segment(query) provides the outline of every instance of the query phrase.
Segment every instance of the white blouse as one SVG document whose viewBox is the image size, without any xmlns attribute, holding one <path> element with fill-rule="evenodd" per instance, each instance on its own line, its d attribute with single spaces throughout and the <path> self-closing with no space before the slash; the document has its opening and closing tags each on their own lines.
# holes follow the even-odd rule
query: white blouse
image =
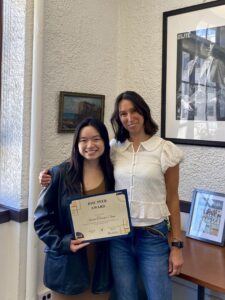
<svg viewBox="0 0 225 300">
<path fill-rule="evenodd" d="M 123 143 L 117 142 L 114 140 L 111 141 L 111 158 L 114 166 L 115 184 L 116 190 L 127 189 L 131 218 L 132 226 L 144 226 L 156 224 L 162 221 L 170 215 L 166 202 L 166 190 L 164 174 L 168 168 L 176 165 L 182 161 L 183 157 L 183 152 L 171 142 L 163 139 L 157 136 L 153 136 L 146 141 L 141 143 L 137 152 L 134 152 L 132 143 L 127 140 Z"/>
</svg>

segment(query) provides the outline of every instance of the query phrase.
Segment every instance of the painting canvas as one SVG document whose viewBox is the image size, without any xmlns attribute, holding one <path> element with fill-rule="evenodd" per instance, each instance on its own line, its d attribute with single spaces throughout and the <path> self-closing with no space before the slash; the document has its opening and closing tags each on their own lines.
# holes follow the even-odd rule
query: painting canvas
<svg viewBox="0 0 225 300">
<path fill-rule="evenodd" d="M 88 94 L 81 93 L 65 92 L 60 92 L 59 118 L 59 125 L 58 132 L 73 132 L 77 125 L 82 120 L 87 117 L 93 117 L 98 119 L 104 122 L 104 103 L 105 97 L 104 95 Z"/>
</svg>

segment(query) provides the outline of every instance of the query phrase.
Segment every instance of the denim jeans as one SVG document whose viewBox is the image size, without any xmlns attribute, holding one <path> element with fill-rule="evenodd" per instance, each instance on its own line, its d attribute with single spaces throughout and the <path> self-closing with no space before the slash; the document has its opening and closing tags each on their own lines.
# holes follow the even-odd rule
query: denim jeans
<svg viewBox="0 0 225 300">
<path fill-rule="evenodd" d="M 168 236 L 168 229 L 166 221 L 150 227 L 158 231 L 153 232 L 146 229 L 134 229 L 133 237 L 125 238 L 116 238 L 110 242 L 110 252 L 115 285 L 117 296 L 117 300 L 138 300 L 138 292 L 137 281 L 139 273 L 144 284 L 148 300 L 172 300 L 172 288 L 171 279 L 168 274 L 168 266 L 169 248 L 167 236 Z"/>
</svg>

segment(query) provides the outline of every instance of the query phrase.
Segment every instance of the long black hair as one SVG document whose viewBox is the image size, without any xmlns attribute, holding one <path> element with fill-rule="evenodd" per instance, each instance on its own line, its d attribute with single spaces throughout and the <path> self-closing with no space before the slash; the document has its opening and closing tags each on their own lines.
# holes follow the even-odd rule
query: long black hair
<svg viewBox="0 0 225 300">
<path fill-rule="evenodd" d="M 114 131 L 116 140 L 122 142 L 129 138 L 129 133 L 123 126 L 120 120 L 119 113 L 119 103 L 123 100 L 127 100 L 131 101 L 138 113 L 142 115 L 144 119 L 144 129 L 146 134 L 153 135 L 158 131 L 158 126 L 151 116 L 151 111 L 149 107 L 143 98 L 137 93 L 133 91 L 125 91 L 117 96 L 114 107 L 114 111 L 111 117 L 111 121 L 112 127 Z"/>
<path fill-rule="evenodd" d="M 99 160 L 102 171 L 104 176 L 106 189 L 108 191 L 113 191 L 115 183 L 113 172 L 113 167 L 112 163 L 110 159 L 110 152 L 109 137 L 108 132 L 105 125 L 99 120 L 94 118 L 89 117 L 80 122 L 75 129 L 73 141 L 71 156 L 67 164 L 67 168 L 65 182 L 67 188 L 70 194 L 77 193 L 82 193 L 83 177 L 83 163 L 84 159 L 78 150 L 78 146 L 80 134 L 81 129 L 87 126 L 91 126 L 95 128 L 98 132 L 102 139 L 104 143 L 104 151 Z"/>
</svg>

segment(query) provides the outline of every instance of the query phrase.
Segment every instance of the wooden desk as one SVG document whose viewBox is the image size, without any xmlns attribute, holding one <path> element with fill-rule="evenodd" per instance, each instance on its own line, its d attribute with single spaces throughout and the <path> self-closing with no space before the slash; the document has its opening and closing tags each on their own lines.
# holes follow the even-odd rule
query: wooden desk
<svg viewBox="0 0 225 300">
<path fill-rule="evenodd" d="M 198 285 L 198 300 L 204 300 L 204 289 L 206 288 L 211 289 L 218 292 L 225 293 L 225 247 L 218 246 L 185 237 L 185 233 L 183 233 L 184 249 L 183 248 L 184 264 L 179 277 L 194 283 Z"/>
</svg>

